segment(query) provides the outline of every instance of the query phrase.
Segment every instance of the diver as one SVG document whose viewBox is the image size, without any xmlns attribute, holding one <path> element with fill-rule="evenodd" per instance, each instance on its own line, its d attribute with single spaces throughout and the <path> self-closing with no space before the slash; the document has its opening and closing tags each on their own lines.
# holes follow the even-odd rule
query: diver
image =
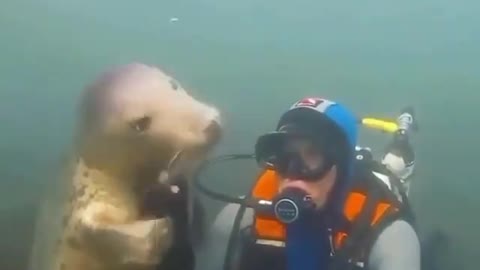
<svg viewBox="0 0 480 270">
<path fill-rule="evenodd" d="M 321 270 L 369 269 L 374 270 L 420 270 L 420 245 L 409 205 L 405 200 L 405 190 L 395 193 L 391 179 L 397 178 L 405 183 L 413 169 L 413 155 L 407 157 L 403 151 L 401 156 L 406 162 L 407 173 L 400 174 L 394 158 L 400 156 L 398 149 L 412 149 L 408 142 L 408 127 L 413 121 L 413 113 L 406 111 L 399 119 L 399 128 L 382 161 L 383 168 L 372 159 L 368 149 L 357 147 L 357 121 L 353 114 L 341 104 L 321 98 L 306 98 L 297 102 L 281 116 L 275 131 L 259 137 L 255 146 L 255 158 L 264 170 L 256 182 L 251 195 L 266 205 L 265 210 L 258 208 L 251 212 L 251 226 L 244 226 L 235 270 Z"/>
</svg>

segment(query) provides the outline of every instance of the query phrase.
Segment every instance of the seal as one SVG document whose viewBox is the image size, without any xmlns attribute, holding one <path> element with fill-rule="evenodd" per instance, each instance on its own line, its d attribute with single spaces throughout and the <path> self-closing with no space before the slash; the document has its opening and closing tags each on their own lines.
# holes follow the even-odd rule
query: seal
<svg viewBox="0 0 480 270">
<path fill-rule="evenodd" d="M 43 214 L 38 221 L 30 268 L 37 270 L 86 270 L 153 269 L 159 265 L 173 243 L 174 228 L 172 217 L 145 210 L 145 194 L 161 185 L 170 186 L 175 184 L 175 179 L 191 179 L 199 165 L 220 139 L 221 131 L 220 115 L 217 109 L 194 98 L 174 79 L 158 68 L 139 63 L 133 63 L 114 68 L 104 73 L 85 89 L 81 98 L 72 153 L 65 173 L 59 179 L 64 188 L 58 191 L 54 199 L 48 198 Z M 62 222 L 54 223 L 54 207 L 63 213 Z"/>
</svg>

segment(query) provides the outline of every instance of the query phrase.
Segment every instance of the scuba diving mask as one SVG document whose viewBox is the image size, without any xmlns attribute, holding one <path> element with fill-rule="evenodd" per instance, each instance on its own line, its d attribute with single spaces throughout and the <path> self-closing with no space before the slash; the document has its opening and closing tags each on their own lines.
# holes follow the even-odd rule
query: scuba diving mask
<svg viewBox="0 0 480 270">
<path fill-rule="evenodd" d="M 330 170 L 334 163 L 328 150 L 329 146 L 326 143 L 324 138 L 307 133 L 291 132 L 281 131 L 277 132 L 273 132 L 260 137 L 257 142 L 255 149 L 257 162 L 260 166 L 269 168 L 274 170 L 280 175 L 285 178 L 307 181 L 316 181 L 322 178 Z"/>
</svg>

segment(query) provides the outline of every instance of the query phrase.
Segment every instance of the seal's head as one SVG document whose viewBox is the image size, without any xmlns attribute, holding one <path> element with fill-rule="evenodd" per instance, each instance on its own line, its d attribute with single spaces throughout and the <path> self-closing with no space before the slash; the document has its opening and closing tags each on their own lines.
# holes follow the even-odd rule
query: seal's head
<svg viewBox="0 0 480 270">
<path fill-rule="evenodd" d="M 177 81 L 156 67 L 134 63 L 115 68 L 103 74 L 88 87 L 83 97 L 81 105 L 77 143 L 78 149 L 87 166 L 107 173 L 114 177 L 134 179 L 138 181 L 152 181 L 157 179 L 161 172 L 167 170 L 174 160 L 179 160 L 176 172 L 191 174 L 199 163 L 220 138 L 221 129 L 219 113 L 216 108 L 201 102 L 187 93 Z"/>
</svg>

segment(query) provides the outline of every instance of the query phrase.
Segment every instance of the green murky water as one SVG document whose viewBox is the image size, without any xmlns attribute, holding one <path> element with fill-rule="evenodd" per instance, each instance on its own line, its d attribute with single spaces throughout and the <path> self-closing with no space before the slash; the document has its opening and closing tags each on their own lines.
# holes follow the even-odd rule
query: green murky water
<svg viewBox="0 0 480 270">
<path fill-rule="evenodd" d="M 461 269 L 477 269 L 480 220 L 475 217 L 480 182 L 477 178 L 477 139 L 480 135 L 477 105 L 480 85 L 480 52 L 478 46 L 480 39 L 480 3 L 471 0 L 453 1 L 381 1 L 377 0 L 355 1 L 245 1 L 220 0 L 133 1 L 3 0 L 0 4 L 0 151 L 0 208 L 1 214 L 0 269 L 24 270 L 28 251 L 36 202 L 49 174 L 61 159 L 62 152 L 69 142 L 76 99 L 83 86 L 102 70 L 116 64 L 138 61 L 159 65 L 170 71 L 197 96 L 216 104 L 224 113 L 228 130 L 219 153 L 251 152 L 256 136 L 274 127 L 277 116 L 292 102 L 302 96 L 315 94 L 342 101 L 360 114 L 392 116 L 406 103 L 417 107 L 422 129 L 414 141 L 418 152 L 418 174 L 412 188 L 412 199 L 424 229 L 442 228 L 452 237 L 452 257 L 461 263 Z M 362 143 L 381 149 L 386 137 L 372 132 L 362 132 Z M 211 179 L 221 185 L 229 185 L 225 179 Z M 170 17 L 178 17 L 179 21 L 170 24 Z"/>
</svg>

